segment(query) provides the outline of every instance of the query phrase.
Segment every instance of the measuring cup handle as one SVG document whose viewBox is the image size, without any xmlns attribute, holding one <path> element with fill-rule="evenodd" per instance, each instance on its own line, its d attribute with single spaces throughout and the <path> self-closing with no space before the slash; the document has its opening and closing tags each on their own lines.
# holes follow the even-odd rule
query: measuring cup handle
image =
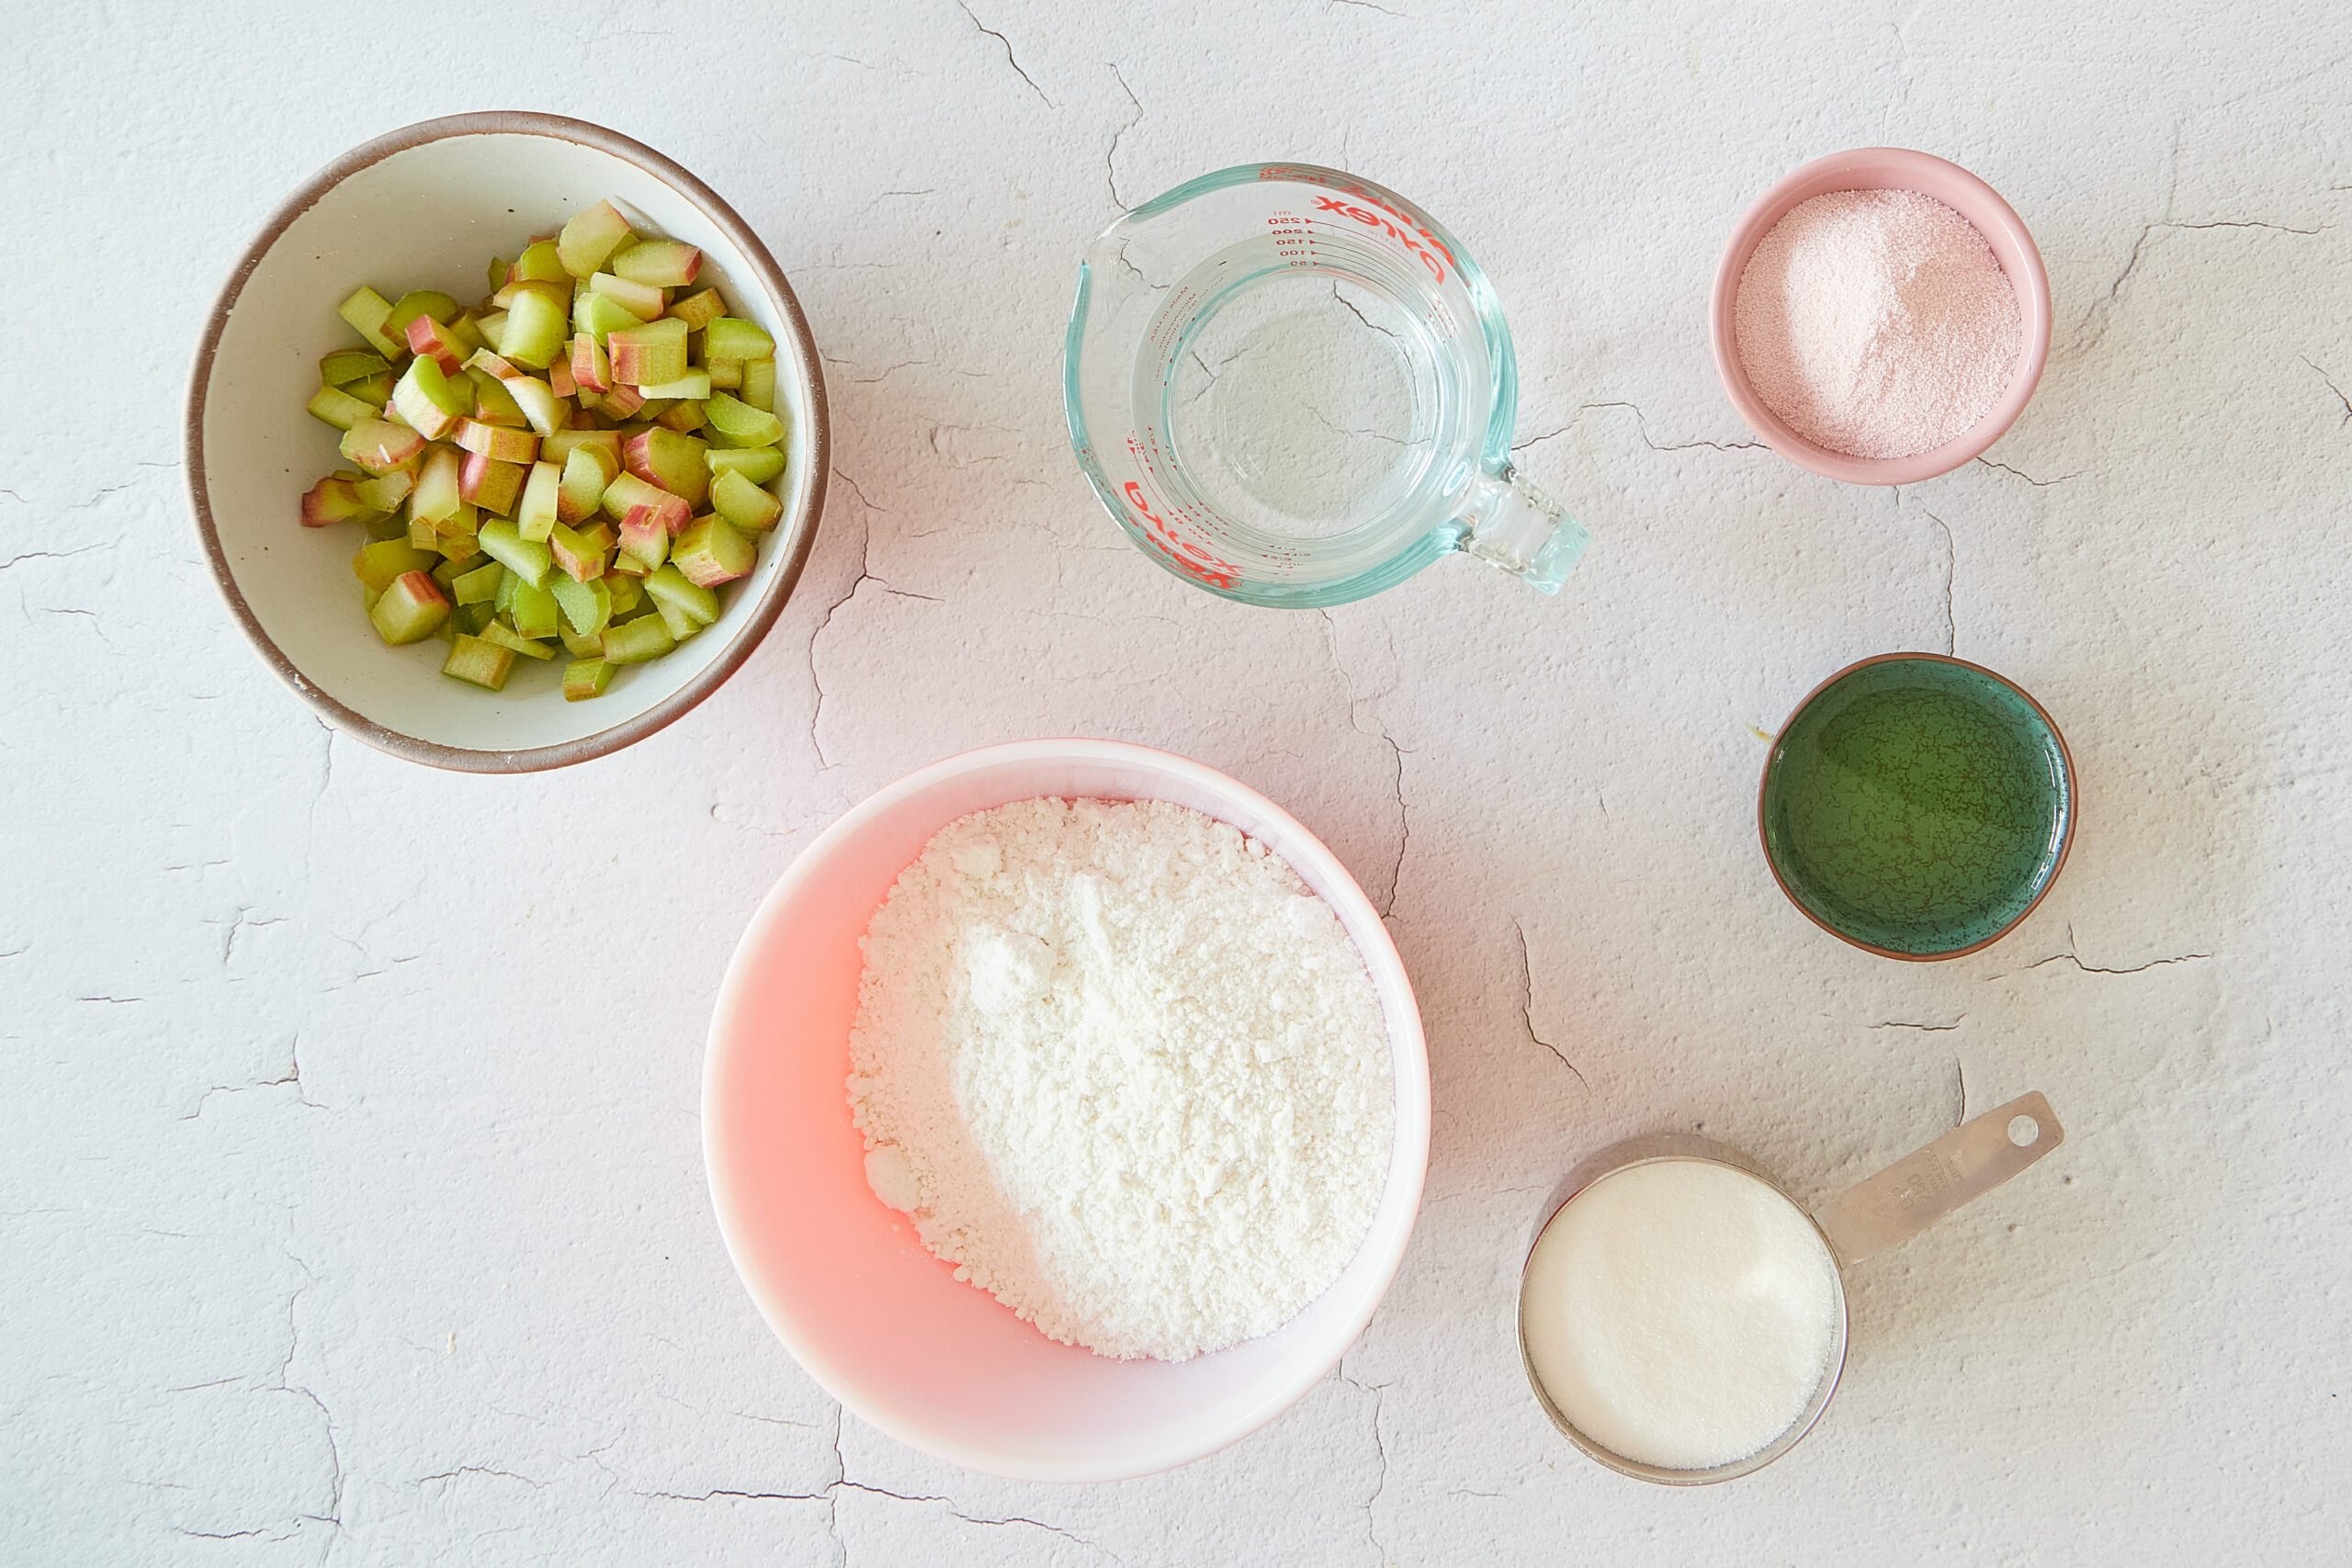
<svg viewBox="0 0 2352 1568">
<path fill-rule="evenodd" d="M 2064 1134 L 2044 1095 L 2027 1094 L 1966 1122 L 1844 1192 L 1814 1215 L 1843 1263 L 1849 1263 L 1903 1242 L 1944 1216 L 1987 1193 L 2041 1159 L 2063 1142 Z"/>
<path fill-rule="evenodd" d="M 1458 512 L 1459 547 L 1511 573 L 1546 594 L 1557 592 L 1581 557 L 1589 539 L 1589 532 L 1510 466 L 1479 474 Z"/>
</svg>

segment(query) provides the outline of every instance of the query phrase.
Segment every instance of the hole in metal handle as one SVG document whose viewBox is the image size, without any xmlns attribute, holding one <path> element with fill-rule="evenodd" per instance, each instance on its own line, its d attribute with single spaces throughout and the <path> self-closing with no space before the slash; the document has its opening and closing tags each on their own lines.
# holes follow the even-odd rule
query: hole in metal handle
<svg viewBox="0 0 2352 1568">
<path fill-rule="evenodd" d="M 2041 1129 L 2035 1119 L 2029 1115 L 2020 1114 L 2011 1119 L 2006 1129 L 2009 1143 L 2019 1148 L 2030 1147 L 2039 1140 Z"/>
</svg>

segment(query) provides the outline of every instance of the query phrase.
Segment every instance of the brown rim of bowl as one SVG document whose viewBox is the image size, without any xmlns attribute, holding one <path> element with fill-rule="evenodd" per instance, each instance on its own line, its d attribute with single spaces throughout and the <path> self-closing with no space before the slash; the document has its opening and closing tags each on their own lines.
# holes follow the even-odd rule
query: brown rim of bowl
<svg viewBox="0 0 2352 1568">
<path fill-rule="evenodd" d="M 2066 862 L 2078 822 L 2079 807 L 2071 752 L 2061 729 L 2038 700 L 2013 681 L 1985 667 L 1953 656 L 1922 652 L 1890 652 L 1866 658 L 1842 668 L 1818 683 L 1793 706 L 1772 739 L 1757 790 L 1757 827 L 1760 847 L 1769 870 L 1790 905 L 1822 930 L 1854 947 L 1884 957 L 1917 963 L 1939 962 L 1973 953 L 2006 937 L 2031 915 L 2055 884 Z M 1774 762 L 1789 727 L 1828 688 L 1861 669 L 1890 661 L 1919 661 L 1956 665 L 1983 675 L 2016 694 L 2041 718 L 2057 745 L 2063 770 L 2066 820 L 2058 852 L 2031 900 L 2014 917 L 1986 937 L 1964 946 L 1937 953 L 1905 953 L 1861 941 L 1832 926 L 1796 897 L 1771 852 L 1765 820 L 1765 795 Z"/>
<path fill-rule="evenodd" d="M 639 141 L 589 121 L 532 111 L 499 110 L 441 117 L 396 129 L 349 150 L 314 175 L 280 204 L 239 257 L 209 314 L 191 373 L 185 413 L 185 474 L 188 495 L 213 577 L 243 634 L 271 670 L 322 718 L 381 751 L 443 769 L 479 773 L 517 773 L 558 768 L 604 756 L 664 728 L 707 698 L 741 665 L 771 628 L 797 584 L 819 530 L 830 471 L 830 428 L 821 363 L 805 316 L 783 273 L 760 237 L 724 199 L 678 163 Z M 807 522 L 794 555 L 751 617 L 716 660 L 662 703 L 625 721 L 577 740 L 514 751 L 457 748 L 422 739 L 375 723 L 333 698 L 300 673 L 263 629 L 229 568 L 210 509 L 203 457 L 203 426 L 210 373 L 226 322 L 253 272 L 291 223 L 345 179 L 396 153 L 435 141 L 479 134 L 534 134 L 588 146 L 629 162 L 680 192 L 705 212 L 745 256 L 760 285 L 777 301 L 808 370 L 811 421 L 809 460 L 815 473 Z"/>
</svg>

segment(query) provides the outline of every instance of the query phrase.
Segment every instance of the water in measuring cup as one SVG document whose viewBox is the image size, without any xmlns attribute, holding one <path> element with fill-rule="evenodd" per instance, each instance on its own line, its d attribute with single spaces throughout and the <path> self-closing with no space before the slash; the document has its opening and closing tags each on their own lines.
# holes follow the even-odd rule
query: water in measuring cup
<svg viewBox="0 0 2352 1568">
<path fill-rule="evenodd" d="M 1435 345 L 1421 317 L 1377 288 L 1329 269 L 1287 268 L 1262 275 L 1203 310 L 1163 371 L 1170 446 L 1189 488 L 1226 519 L 1275 538 L 1325 539 L 1380 515 L 1412 493 L 1430 469 L 1443 401 Z"/>
</svg>

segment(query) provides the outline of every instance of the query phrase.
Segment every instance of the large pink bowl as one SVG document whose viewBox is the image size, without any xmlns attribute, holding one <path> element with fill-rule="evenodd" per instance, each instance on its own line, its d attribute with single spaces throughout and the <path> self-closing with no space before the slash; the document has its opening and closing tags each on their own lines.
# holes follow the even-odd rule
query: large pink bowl
<svg viewBox="0 0 2352 1568">
<path fill-rule="evenodd" d="M 765 899 L 739 944 L 720 990 L 708 1043 L 703 1100 L 704 1148 L 716 1213 L 733 1261 L 769 1325 L 813 1378 L 859 1416 L 912 1446 L 967 1467 L 1021 1479 L 1087 1481 L 1143 1475 L 1206 1455 L 1269 1421 L 1327 1374 L 1364 1327 L 1398 1268 L 1419 1202 L 1427 1160 L 1430 1099 L 1425 1043 L 1409 982 L 1378 913 L 1338 860 L 1302 825 L 1264 797 L 1204 765 L 1143 747 L 1102 740 L 1032 740 L 981 750 L 932 765 L 877 793 L 834 823 L 799 856 Z M 847 1100 L 848 1042 L 861 969 L 859 939 L 893 881 L 943 826 L 969 812 L 1040 795 L 1170 800 L 1226 820 L 1279 854 L 1336 910 L 1373 977 L 1391 1038 L 1396 1105 L 1393 1156 L 1385 1196 L 1357 1257 L 1332 1287 L 1276 1333 L 1187 1362 L 1118 1361 L 1050 1341 L 924 1249 L 908 1220 L 872 1194 Z"/>
<path fill-rule="evenodd" d="M 1855 483 L 1890 485 L 1917 482 L 1950 471 L 1981 455 L 2009 428 L 2032 396 L 2048 356 L 2052 333 L 2052 308 L 2046 270 L 2030 234 L 2009 205 L 1988 184 L 1954 164 L 1925 152 L 1894 148 L 1866 148 L 1834 153 L 1802 165 L 1765 193 L 1744 215 L 1722 254 L 1711 296 L 1710 324 L 1714 361 L 1726 393 L 1749 427 L 1777 453 L 1814 473 Z M 1762 404 L 1747 378 L 1736 339 L 1736 307 L 1740 283 L 1756 247 L 1790 209 L 1819 195 L 1855 189 L 1899 189 L 1924 193 L 1958 211 L 1984 236 L 2017 293 L 2024 338 L 2018 366 L 2007 391 L 1974 427 L 1939 446 L 1899 459 L 1871 459 L 1839 453 L 1809 441 Z"/>
</svg>

